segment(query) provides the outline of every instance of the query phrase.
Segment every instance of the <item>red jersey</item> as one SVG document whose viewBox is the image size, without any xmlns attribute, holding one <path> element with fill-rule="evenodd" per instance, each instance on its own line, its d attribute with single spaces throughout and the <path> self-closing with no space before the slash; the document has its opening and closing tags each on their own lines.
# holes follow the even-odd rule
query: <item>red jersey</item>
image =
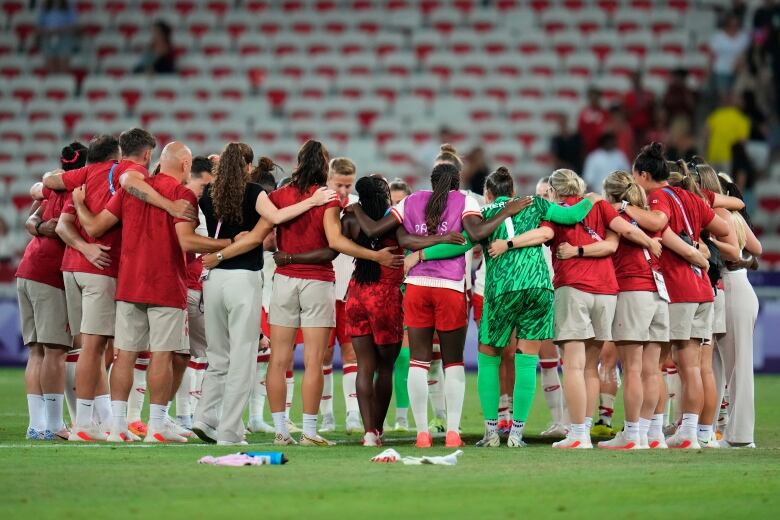
<svg viewBox="0 0 780 520">
<path fill-rule="evenodd" d="M 671 190 L 684 208 L 686 216 L 693 233 L 692 240 L 695 242 L 699 240 L 702 229 L 710 223 L 716 215 L 707 203 L 692 193 L 677 187 L 666 186 L 649 192 L 648 197 L 649 206 L 651 210 L 663 212 L 668 218 L 668 227 L 679 235 L 687 227 L 681 207 L 666 190 Z M 661 266 L 670 298 L 670 303 L 693 302 L 713 302 L 714 294 L 706 270 L 699 270 L 699 275 L 686 260 L 670 250 L 665 248 L 662 253 L 661 260 Z"/>
<path fill-rule="evenodd" d="M 202 258 L 194 253 L 189 252 L 186 253 L 187 267 L 187 275 L 186 284 L 188 289 L 199 291 L 202 291 L 202 284 L 201 277 L 203 270 L 203 263 Z"/>
<path fill-rule="evenodd" d="M 142 201 L 120 189 L 109 201 L 105 208 L 124 222 L 121 228 L 123 243 L 115 300 L 135 303 L 148 304 L 185 309 L 187 305 L 187 268 L 184 253 L 180 246 L 175 229 L 176 223 L 189 221 L 172 217 L 166 212 Z M 184 187 L 179 181 L 168 175 L 161 173 L 146 180 L 162 196 L 171 200 L 186 200 L 194 207 L 198 204 L 192 191 Z"/>
<path fill-rule="evenodd" d="M 52 238 L 41 236 L 35 236 L 28 244 L 16 272 L 16 277 L 43 283 L 64 290 L 64 283 L 60 269 L 66 245 L 58 238 Z M 44 188 L 43 192 L 45 199 L 42 203 L 44 209 L 42 215 L 43 222 L 59 217 L 66 203 L 70 197 L 70 192 L 59 192 Z"/>
<path fill-rule="evenodd" d="M 633 242 L 621 237 L 618 248 L 612 259 L 620 292 L 635 291 L 644 291 L 657 292 L 652 270 L 644 252 L 644 248 Z M 625 220 L 635 224 L 630 217 L 624 214 L 622 216 Z M 657 262 L 651 255 L 652 261 Z M 661 236 L 658 234 L 650 236 Z"/>
<path fill-rule="evenodd" d="M 116 163 L 112 161 L 92 164 L 62 174 L 62 179 L 67 190 L 71 191 L 80 186 L 85 185 L 85 204 L 92 214 L 99 214 L 106 206 L 112 195 L 120 190 L 119 179 L 124 172 L 132 170 L 140 172 L 146 177 L 148 173 L 145 167 L 134 162 L 126 160 L 121 160 L 111 173 L 111 167 Z M 89 243 L 98 243 L 111 247 L 108 253 L 111 258 L 111 264 L 102 270 L 95 267 L 81 253 L 67 246 L 62 263 L 62 271 L 81 272 L 117 277 L 119 270 L 122 231 L 120 226 L 116 226 L 107 232 L 99 239 L 94 239 L 84 230 L 76 218 L 76 227 L 84 240 Z M 69 213 L 76 214 L 71 202 L 65 211 Z M 109 173 L 111 178 L 109 183 Z"/>
<path fill-rule="evenodd" d="M 578 129 L 579 133 L 582 138 L 586 154 L 598 148 L 598 143 L 601 136 L 605 131 L 608 119 L 608 112 L 601 108 L 595 109 L 587 105 L 580 113 L 578 119 Z"/>
<path fill-rule="evenodd" d="M 281 251 L 293 254 L 307 252 L 330 247 L 325 233 L 323 220 L 325 211 L 330 208 L 340 208 L 340 203 L 337 199 L 324 205 L 313 208 L 295 218 L 276 227 L 277 249 Z M 291 264 L 277 267 L 275 272 L 289 277 L 334 282 L 335 278 L 332 262 L 328 261 L 320 264 Z M 309 198 L 319 187 L 313 186 L 305 193 L 300 193 L 297 188 L 292 185 L 288 185 L 271 193 L 269 197 L 276 207 L 281 209 L 295 204 Z"/>
<path fill-rule="evenodd" d="M 573 287 L 584 292 L 595 294 L 617 294 L 619 291 L 612 259 L 610 256 L 598 258 L 575 257 L 565 260 L 561 260 L 553 253 L 553 265 L 554 275 L 553 284 L 555 288 L 566 286 Z M 616 210 L 604 200 L 596 203 L 583 221 L 572 226 L 567 226 L 546 222 L 541 224 L 553 229 L 556 234 L 549 245 L 554 253 L 562 243 L 567 242 L 575 247 L 589 245 L 605 239 L 610 222 L 619 216 Z M 562 202 L 570 206 L 582 201 L 582 197 L 568 197 Z M 592 236 L 586 226 L 599 237 Z"/>
</svg>

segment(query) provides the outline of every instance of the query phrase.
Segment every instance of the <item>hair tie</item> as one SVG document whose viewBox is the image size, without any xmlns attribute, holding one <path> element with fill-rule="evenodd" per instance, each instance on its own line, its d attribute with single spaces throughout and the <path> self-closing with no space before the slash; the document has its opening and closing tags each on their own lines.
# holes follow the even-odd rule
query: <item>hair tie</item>
<svg viewBox="0 0 780 520">
<path fill-rule="evenodd" d="M 64 158 L 65 157 L 61 157 L 61 162 L 67 164 L 69 164 L 77 161 L 79 157 L 79 151 L 76 151 L 74 156 L 73 158 L 69 160 Z"/>
</svg>

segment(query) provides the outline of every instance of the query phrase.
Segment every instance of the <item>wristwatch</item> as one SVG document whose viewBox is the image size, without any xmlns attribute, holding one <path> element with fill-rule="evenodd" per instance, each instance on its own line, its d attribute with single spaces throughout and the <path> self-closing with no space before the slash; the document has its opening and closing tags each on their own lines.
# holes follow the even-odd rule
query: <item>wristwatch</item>
<svg viewBox="0 0 780 520">
<path fill-rule="evenodd" d="M 223 256 L 222 252 L 217 252 L 216 255 L 218 262 L 222 262 L 224 260 L 224 256 Z"/>
<path fill-rule="evenodd" d="M 510 249 L 514 247 L 514 245 L 511 239 L 507 241 L 507 247 Z"/>
<path fill-rule="evenodd" d="M 39 236 L 40 234 L 40 229 L 39 229 L 44 222 L 43 220 L 39 220 L 35 225 L 34 227 L 35 231 Z"/>
<path fill-rule="evenodd" d="M 578 246 L 578 257 L 583 257 L 584 255 L 584 250 L 583 246 Z"/>
<path fill-rule="evenodd" d="M 618 212 L 621 214 L 622 214 L 625 212 L 627 207 L 629 206 L 629 202 L 625 200 L 623 202 L 622 200 L 621 206 Z"/>
</svg>

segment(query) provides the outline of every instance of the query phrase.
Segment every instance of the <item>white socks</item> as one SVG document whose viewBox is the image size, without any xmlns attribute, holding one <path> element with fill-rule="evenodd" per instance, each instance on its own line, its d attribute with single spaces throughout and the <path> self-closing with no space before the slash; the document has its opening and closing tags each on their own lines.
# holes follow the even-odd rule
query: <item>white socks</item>
<svg viewBox="0 0 780 520">
<path fill-rule="evenodd" d="M 485 424 L 485 428 L 486 436 L 494 435 L 497 434 L 497 427 L 498 421 L 496 420 L 486 420 L 484 422 Z"/>
<path fill-rule="evenodd" d="M 291 369 L 286 372 L 286 400 L 285 409 L 286 419 L 289 420 L 290 416 L 290 410 L 292 405 L 294 393 L 295 384 L 294 377 L 294 373 Z"/>
<path fill-rule="evenodd" d="M 67 353 L 65 361 L 65 397 L 67 404 L 71 425 L 75 424 L 77 410 L 75 388 L 75 378 L 76 364 L 78 360 L 80 349 L 69 353 Z"/>
<path fill-rule="evenodd" d="M 93 418 L 94 400 L 81 399 L 77 399 L 77 410 L 75 423 L 78 428 L 83 429 L 89 428 L 92 424 Z"/>
<path fill-rule="evenodd" d="M 303 434 L 307 436 L 312 438 L 317 436 L 317 414 L 308 414 L 304 413 L 302 416 L 302 428 Z"/>
<path fill-rule="evenodd" d="M 55 433 L 61 430 L 64 426 L 63 417 L 63 410 L 64 394 L 44 394 L 43 396 L 45 412 L 45 429 Z"/>
<path fill-rule="evenodd" d="M 442 361 L 438 349 L 438 344 L 434 348 L 434 357 L 430 363 L 427 380 L 429 397 L 434 411 L 435 416 L 443 419 L 446 415 L 446 409 L 444 383 L 444 372 L 442 366 Z"/>
<path fill-rule="evenodd" d="M 112 433 L 118 433 L 116 434 L 124 433 L 127 429 L 127 413 L 128 405 L 127 401 L 111 401 L 111 405 L 113 417 L 112 429 Z"/>
<path fill-rule="evenodd" d="M 444 389 L 446 401 L 447 431 L 453 431 L 458 432 L 460 425 L 465 392 L 466 381 L 464 364 L 461 362 L 446 366 L 445 371 Z"/>
<path fill-rule="evenodd" d="M 147 385 L 146 378 L 146 373 L 150 359 L 145 353 L 140 353 L 136 361 L 133 373 L 133 384 L 128 399 L 128 409 L 127 422 L 132 423 L 141 420 L 141 412 L 143 407 Z M 141 357 L 142 354 L 146 357 Z"/>
<path fill-rule="evenodd" d="M 396 418 L 396 422 L 406 422 L 408 418 L 408 408 L 397 407 L 395 416 Z"/>
<path fill-rule="evenodd" d="M 287 417 L 286 412 L 272 412 L 272 418 L 274 425 L 275 431 L 277 434 L 281 434 L 286 437 L 290 436 L 287 426 Z"/>
<path fill-rule="evenodd" d="M 511 430 L 509 435 L 518 436 L 522 438 L 524 430 L 524 425 L 525 423 L 521 421 L 513 420 Z"/>
<path fill-rule="evenodd" d="M 586 417 L 585 419 L 585 423 L 584 423 L 586 427 L 588 432 L 592 429 L 593 421 L 592 417 Z"/>
<path fill-rule="evenodd" d="M 39 432 L 43 432 L 46 428 L 46 418 L 44 400 L 43 395 L 31 394 L 27 394 L 29 421 L 29 427 Z"/>
<path fill-rule="evenodd" d="M 684 435 L 691 437 L 697 435 L 698 419 L 699 418 L 698 414 L 684 413 L 682 415 L 682 421 L 681 425 L 680 430 Z"/>
<path fill-rule="evenodd" d="M 570 424 L 570 435 L 578 438 L 589 437 L 589 433 L 590 429 L 585 422 L 581 424 Z"/>
<path fill-rule="evenodd" d="M 333 415 L 333 367 L 332 364 L 323 366 L 323 391 L 320 404 L 320 412 L 322 416 Z"/>
<path fill-rule="evenodd" d="M 110 394 L 95 396 L 94 403 L 94 411 L 96 422 L 101 425 L 110 426 L 112 417 Z"/>
<path fill-rule="evenodd" d="M 632 439 L 637 439 L 639 436 L 640 430 L 638 421 L 636 422 L 624 421 L 624 435 Z"/>
<path fill-rule="evenodd" d="M 149 413 L 149 429 L 154 430 L 161 430 L 166 425 L 168 412 L 168 405 L 150 404 Z"/>
<path fill-rule="evenodd" d="M 264 407 L 267 395 L 266 386 L 266 377 L 268 366 L 268 362 L 270 358 L 270 354 L 266 353 L 262 353 L 257 355 L 257 370 L 255 380 L 250 394 L 249 405 L 249 412 L 250 418 L 257 418 L 262 420 L 264 415 Z"/>
<path fill-rule="evenodd" d="M 351 363 L 343 365 L 343 376 L 342 383 L 347 415 L 348 414 L 353 413 L 359 413 L 359 409 L 356 390 L 356 380 L 358 367 L 356 363 Z"/>
<path fill-rule="evenodd" d="M 546 402 L 551 414 L 554 423 L 559 424 L 564 424 L 567 422 L 565 418 L 563 393 L 558 368 L 560 360 L 556 359 L 540 359 L 541 373 L 541 382 Z"/>
<path fill-rule="evenodd" d="M 175 394 L 175 404 L 176 414 L 179 416 L 192 416 L 194 407 L 192 400 L 191 389 L 194 385 L 194 370 L 188 366 L 185 370 L 181 383 Z"/>
<path fill-rule="evenodd" d="M 709 424 L 710 425 L 706 425 L 698 424 L 698 431 L 697 436 L 699 441 L 702 442 L 709 443 L 712 439 L 713 429 L 713 425 Z"/>
<path fill-rule="evenodd" d="M 638 428 L 640 436 L 647 436 L 651 425 L 651 419 L 647 419 L 640 417 L 638 423 Z"/>
<path fill-rule="evenodd" d="M 408 374 L 408 386 L 409 398 L 416 427 L 418 433 L 428 432 L 428 373 L 431 363 L 412 359 L 410 362 L 410 366 Z"/>
<path fill-rule="evenodd" d="M 648 437 L 655 438 L 663 438 L 664 414 L 654 414 L 649 427 L 648 433 Z"/>
</svg>

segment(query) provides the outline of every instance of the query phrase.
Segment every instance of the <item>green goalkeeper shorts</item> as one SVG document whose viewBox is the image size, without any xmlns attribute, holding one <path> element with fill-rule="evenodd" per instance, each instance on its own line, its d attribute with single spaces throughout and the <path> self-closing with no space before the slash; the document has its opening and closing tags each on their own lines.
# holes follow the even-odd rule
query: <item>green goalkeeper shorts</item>
<svg viewBox="0 0 780 520">
<path fill-rule="evenodd" d="M 553 338 L 554 330 L 553 324 L 554 316 L 554 292 L 548 289 L 539 288 L 521 290 L 493 296 L 491 298 L 485 297 L 483 313 L 479 331 L 479 343 L 500 348 L 508 345 L 514 330 L 518 339 L 531 340 L 547 340 Z"/>
</svg>

